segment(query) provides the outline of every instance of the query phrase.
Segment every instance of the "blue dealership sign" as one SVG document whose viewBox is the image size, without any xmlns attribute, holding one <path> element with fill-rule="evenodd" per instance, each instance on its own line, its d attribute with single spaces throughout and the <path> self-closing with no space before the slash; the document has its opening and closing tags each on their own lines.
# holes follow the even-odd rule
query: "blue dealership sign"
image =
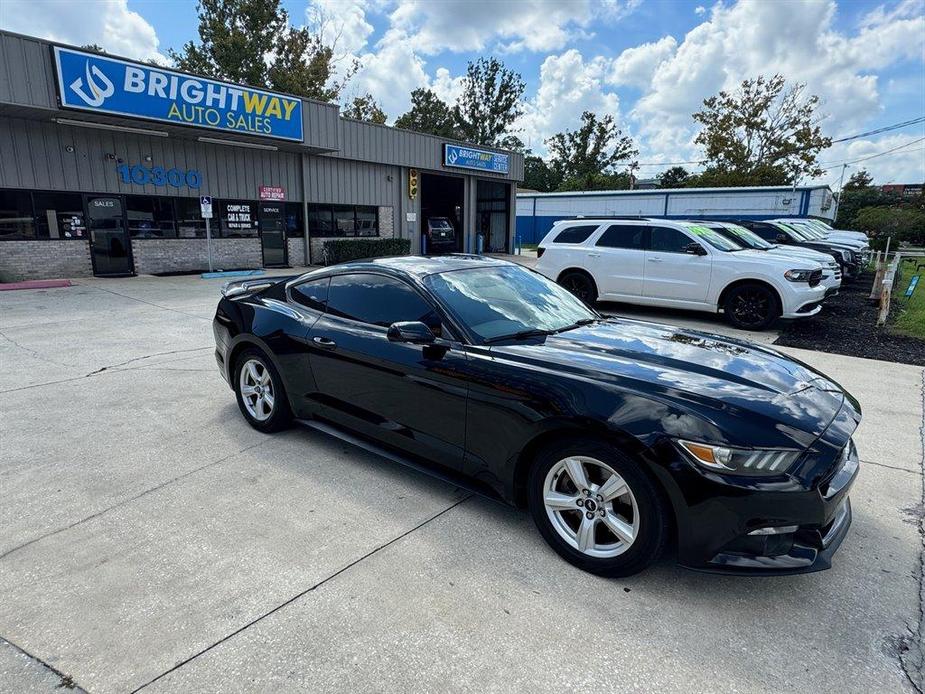
<svg viewBox="0 0 925 694">
<path fill-rule="evenodd" d="M 300 99 L 255 88 L 187 75 L 162 68 L 56 46 L 54 50 L 61 107 L 118 115 L 249 135 L 303 141 L 302 104 Z"/>
<path fill-rule="evenodd" d="M 505 174 L 509 174 L 509 155 L 446 143 L 444 147 L 444 165 L 450 167 L 473 169 Z"/>
</svg>

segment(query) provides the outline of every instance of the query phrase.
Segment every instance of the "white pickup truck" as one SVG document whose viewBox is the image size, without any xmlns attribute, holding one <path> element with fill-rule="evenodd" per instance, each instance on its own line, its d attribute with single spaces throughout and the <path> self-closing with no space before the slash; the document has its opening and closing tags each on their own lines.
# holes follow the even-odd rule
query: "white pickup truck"
<svg viewBox="0 0 925 694">
<path fill-rule="evenodd" d="M 740 329 L 759 330 L 766 328 L 778 318 L 800 318 L 814 315 L 820 311 L 827 289 L 821 282 L 824 267 L 813 260 L 767 254 L 763 251 L 748 249 L 700 223 L 650 218 L 581 218 L 557 222 L 539 245 L 536 270 L 559 283 L 587 302 L 602 300 L 724 313 L 729 322 Z"/>
</svg>

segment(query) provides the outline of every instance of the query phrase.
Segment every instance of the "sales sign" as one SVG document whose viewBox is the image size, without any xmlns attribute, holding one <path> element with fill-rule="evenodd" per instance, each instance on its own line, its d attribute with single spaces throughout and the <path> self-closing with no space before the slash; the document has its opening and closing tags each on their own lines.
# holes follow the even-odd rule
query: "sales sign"
<svg viewBox="0 0 925 694">
<path fill-rule="evenodd" d="M 505 174 L 509 174 L 509 155 L 505 154 L 456 145 L 446 143 L 444 147 L 444 165 L 450 167 L 473 169 Z"/>
<path fill-rule="evenodd" d="M 300 99 L 249 87 L 184 74 L 162 68 L 56 46 L 54 50 L 61 107 L 93 112 L 118 115 L 255 136 L 303 141 L 302 104 Z"/>
</svg>

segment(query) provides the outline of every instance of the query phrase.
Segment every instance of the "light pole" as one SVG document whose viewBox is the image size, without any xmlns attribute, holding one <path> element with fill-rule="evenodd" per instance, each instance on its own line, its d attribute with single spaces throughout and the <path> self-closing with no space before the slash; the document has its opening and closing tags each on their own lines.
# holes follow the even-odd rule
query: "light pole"
<svg viewBox="0 0 925 694">
<path fill-rule="evenodd" d="M 842 170 L 839 181 L 838 190 L 838 194 L 836 198 L 835 205 L 833 213 L 833 226 L 836 220 L 841 197 L 842 195 L 843 180 L 848 164 L 843 164 Z"/>
</svg>

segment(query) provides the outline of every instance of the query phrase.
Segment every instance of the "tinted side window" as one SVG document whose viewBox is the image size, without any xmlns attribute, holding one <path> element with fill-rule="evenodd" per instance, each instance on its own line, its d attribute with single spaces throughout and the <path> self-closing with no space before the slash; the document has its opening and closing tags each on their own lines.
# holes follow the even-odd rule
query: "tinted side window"
<svg viewBox="0 0 925 694">
<path fill-rule="evenodd" d="M 640 250 L 644 248 L 644 237 L 646 229 L 645 225 L 611 225 L 606 229 L 597 242 L 595 246 L 629 249 L 636 249 Z"/>
<path fill-rule="evenodd" d="M 748 228 L 765 240 L 773 242 L 781 233 L 779 230 L 769 225 L 761 224 L 753 224 L 746 228 Z"/>
<path fill-rule="evenodd" d="M 553 240 L 556 243 L 576 244 L 584 242 L 598 227 L 598 225 L 584 225 L 580 226 L 574 226 L 568 227 L 560 232 Z"/>
<path fill-rule="evenodd" d="M 397 321 L 422 321 L 433 327 L 434 320 L 436 315 L 432 308 L 418 293 L 401 281 L 380 275 L 359 273 L 332 277 L 328 295 L 327 312 L 332 315 L 386 327 Z"/>
<path fill-rule="evenodd" d="M 293 287 L 290 292 L 293 300 L 309 308 L 320 311 L 324 311 L 325 305 L 328 299 L 328 289 L 330 278 L 325 278 L 302 283 Z"/>
<path fill-rule="evenodd" d="M 654 251 L 665 252 L 683 253 L 685 248 L 693 242 L 690 238 L 681 232 L 672 228 L 653 226 L 651 230 L 650 250 Z"/>
</svg>

